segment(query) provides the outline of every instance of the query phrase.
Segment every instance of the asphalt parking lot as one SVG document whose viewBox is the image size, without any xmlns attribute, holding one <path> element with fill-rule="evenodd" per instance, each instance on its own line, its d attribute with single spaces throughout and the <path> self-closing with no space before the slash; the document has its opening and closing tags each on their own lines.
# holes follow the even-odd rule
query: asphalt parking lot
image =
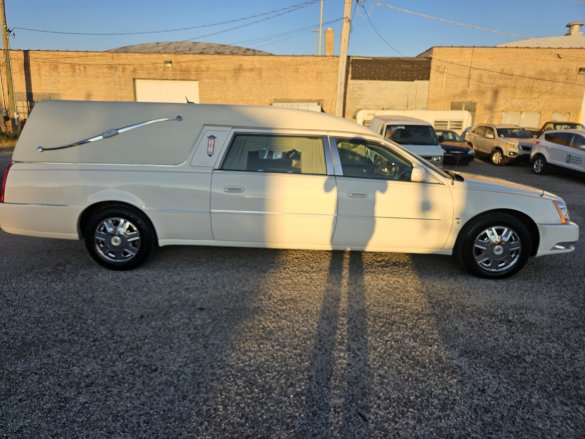
<svg viewBox="0 0 585 439">
<path fill-rule="evenodd" d="M 533 259 L 518 275 L 500 282 L 471 277 L 449 257 L 422 255 L 170 247 L 161 249 L 145 266 L 130 272 L 110 272 L 93 263 L 80 242 L 17 237 L 0 232 L 0 436 L 10 438 L 159 438 L 537 438 L 585 438 L 585 243 L 582 237 L 574 253 Z M 567 201 L 574 221 L 585 229 L 585 176 L 561 174 L 534 176 L 526 164 L 499 168 L 477 161 L 461 170 L 502 177 L 555 192 Z M 9 163 L 11 153 L 0 151 L 0 171 Z"/>
</svg>

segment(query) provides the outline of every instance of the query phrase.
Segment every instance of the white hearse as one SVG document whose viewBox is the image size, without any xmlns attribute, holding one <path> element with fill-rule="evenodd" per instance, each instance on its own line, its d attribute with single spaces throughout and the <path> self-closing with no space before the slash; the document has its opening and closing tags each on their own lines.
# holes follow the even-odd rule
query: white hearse
<svg viewBox="0 0 585 439">
<path fill-rule="evenodd" d="M 13 153 L 13 162 L 5 173 L 0 194 L 0 227 L 7 232 L 21 235 L 84 240 L 89 253 L 99 263 L 111 269 L 130 269 L 142 264 L 157 246 L 191 245 L 454 254 L 469 271 L 483 277 L 502 278 L 517 272 L 530 257 L 571 252 L 580 233 L 577 225 L 571 222 L 564 200 L 548 192 L 504 181 L 446 172 L 431 165 L 393 143 L 352 122 L 325 114 L 281 108 L 219 105 L 46 101 L 36 104 Z"/>
</svg>

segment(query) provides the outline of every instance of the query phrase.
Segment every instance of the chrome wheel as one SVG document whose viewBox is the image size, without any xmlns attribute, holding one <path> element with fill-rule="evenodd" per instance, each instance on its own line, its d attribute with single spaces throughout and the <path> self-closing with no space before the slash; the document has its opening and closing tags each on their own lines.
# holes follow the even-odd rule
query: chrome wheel
<svg viewBox="0 0 585 439">
<path fill-rule="evenodd" d="M 483 230 L 476 236 L 473 246 L 473 256 L 477 265 L 481 267 L 485 270 L 493 273 L 504 272 L 510 269 L 519 261 L 522 250 L 522 242 L 519 236 L 513 229 L 506 226 L 492 226 Z"/>
<path fill-rule="evenodd" d="M 127 219 L 119 217 L 113 217 L 102 220 L 97 226 L 94 235 L 95 248 L 98 254 L 107 261 L 112 262 L 124 262 L 130 260 L 135 257 L 140 249 L 141 241 L 140 231 L 137 226 Z"/>
<path fill-rule="evenodd" d="M 508 277 L 519 271 L 526 263 L 532 251 L 532 239 L 529 228 L 521 219 L 503 212 L 485 214 L 469 222 L 462 230 L 453 253 L 462 265 L 472 273 L 481 277 L 493 279 L 499 279 Z"/>
<path fill-rule="evenodd" d="M 156 247 L 156 234 L 151 223 L 144 213 L 133 207 L 112 205 L 96 209 L 88 215 L 83 227 L 86 247 L 93 260 L 110 269 L 117 270 L 127 270 L 135 268 L 144 262 Z"/>
</svg>

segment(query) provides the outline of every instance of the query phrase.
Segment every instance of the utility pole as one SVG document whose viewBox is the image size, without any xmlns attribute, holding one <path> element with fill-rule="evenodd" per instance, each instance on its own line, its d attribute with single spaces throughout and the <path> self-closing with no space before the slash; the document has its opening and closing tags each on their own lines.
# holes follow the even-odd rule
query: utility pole
<svg viewBox="0 0 585 439">
<path fill-rule="evenodd" d="M 0 24 L 2 32 L 4 62 L 6 82 L 6 90 L 8 105 L 8 115 L 11 122 L 10 127 L 13 133 L 17 134 L 18 123 L 15 109 L 16 109 L 11 66 L 9 42 L 8 34 L 9 34 L 6 21 L 5 6 L 5 0 L 0 0 Z"/>
<path fill-rule="evenodd" d="M 342 29 L 342 33 L 340 41 L 339 67 L 338 72 L 337 95 L 336 102 L 336 115 L 340 117 L 344 117 L 345 99 L 345 93 L 347 77 L 347 59 L 351 21 L 351 14 L 352 0 L 345 0 L 344 13 Z"/>
<path fill-rule="evenodd" d="M 318 55 L 322 57 L 322 53 L 323 33 L 323 14 L 324 0 L 320 0 L 320 19 L 319 32 L 319 36 Z"/>
</svg>

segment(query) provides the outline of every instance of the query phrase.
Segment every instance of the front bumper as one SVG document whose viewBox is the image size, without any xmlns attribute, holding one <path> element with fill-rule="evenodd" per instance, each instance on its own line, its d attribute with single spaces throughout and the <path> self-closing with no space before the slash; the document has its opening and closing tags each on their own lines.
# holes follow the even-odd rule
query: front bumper
<svg viewBox="0 0 585 439">
<path fill-rule="evenodd" d="M 554 254 L 558 254 L 571 252 L 575 249 L 574 245 L 579 239 L 579 227 L 576 223 L 570 222 L 572 223 L 561 225 L 539 225 L 540 241 L 539 247 L 535 256 L 542 256 Z"/>
<path fill-rule="evenodd" d="M 466 165 L 470 163 L 470 162 L 474 160 L 474 154 L 462 153 L 458 153 L 446 152 L 444 156 L 444 164 Z"/>
</svg>

